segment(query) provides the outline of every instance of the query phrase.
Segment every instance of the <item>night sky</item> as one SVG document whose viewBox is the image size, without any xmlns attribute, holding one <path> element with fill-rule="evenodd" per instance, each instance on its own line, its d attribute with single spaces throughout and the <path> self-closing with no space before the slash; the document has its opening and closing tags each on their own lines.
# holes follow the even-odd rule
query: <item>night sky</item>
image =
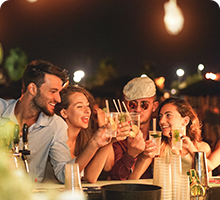
<svg viewBox="0 0 220 200">
<path fill-rule="evenodd" d="M 203 63 L 205 66 L 205 71 L 220 72 L 220 10 L 218 5 L 214 2 L 210 0 L 177 0 L 177 3 L 183 11 L 185 22 L 182 32 L 176 36 L 171 36 L 166 32 L 163 21 L 164 13 L 163 5 L 166 0 L 39 0 L 35 3 L 29 3 L 25 0 L 9 0 L 3 4 L 0 10 L 0 41 L 3 47 L 5 56 L 7 56 L 11 48 L 19 47 L 27 53 L 29 62 L 35 59 L 45 59 L 63 68 L 68 69 L 69 73 L 73 73 L 76 69 L 81 69 L 85 70 L 86 74 L 93 74 L 96 72 L 99 62 L 106 57 L 110 57 L 118 63 L 120 75 L 137 75 L 144 62 L 154 66 L 156 77 L 165 76 L 167 84 L 176 77 L 175 70 L 181 67 L 185 70 L 186 76 L 193 73 L 196 73 L 198 64 Z"/>
</svg>

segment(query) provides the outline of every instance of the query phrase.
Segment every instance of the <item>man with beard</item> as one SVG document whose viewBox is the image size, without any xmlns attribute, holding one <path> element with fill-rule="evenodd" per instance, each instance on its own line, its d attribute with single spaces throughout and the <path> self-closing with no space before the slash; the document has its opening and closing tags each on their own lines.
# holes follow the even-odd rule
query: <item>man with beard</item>
<svg viewBox="0 0 220 200">
<path fill-rule="evenodd" d="M 27 65 L 22 80 L 22 96 L 17 100 L 12 99 L 10 100 L 6 100 L 0 99 L 0 125 L 3 122 L 11 121 L 20 126 L 20 137 L 22 134 L 22 128 L 24 124 L 27 124 L 28 128 L 29 147 L 30 153 L 27 157 L 29 165 L 30 173 L 31 178 L 35 181 L 41 182 L 44 178 L 46 163 L 49 155 L 50 157 L 54 172 L 59 181 L 64 182 L 64 174 L 65 164 L 68 162 L 75 162 L 71 159 L 68 147 L 66 144 L 67 139 L 67 125 L 61 118 L 54 114 L 54 106 L 61 101 L 60 95 L 59 93 L 68 79 L 66 72 L 46 61 L 36 60 Z M 22 142 L 21 140 L 18 147 L 22 148 Z"/>
<path fill-rule="evenodd" d="M 156 88 L 154 82 L 148 77 L 138 77 L 140 78 L 135 78 L 128 82 L 124 87 L 123 91 L 125 98 L 126 105 L 129 111 L 129 112 L 133 112 L 140 113 L 140 130 L 134 138 L 128 137 L 124 140 L 114 143 L 113 144 L 115 156 L 115 163 L 110 173 L 111 179 L 118 180 L 146 178 L 152 178 L 151 168 L 147 166 L 149 166 L 151 162 L 151 157 L 149 160 L 149 154 L 155 150 L 155 147 L 152 143 L 152 141 L 148 141 L 149 137 L 150 122 L 152 113 L 156 110 L 159 104 L 156 98 Z M 150 152 L 147 148 L 151 147 Z"/>
</svg>

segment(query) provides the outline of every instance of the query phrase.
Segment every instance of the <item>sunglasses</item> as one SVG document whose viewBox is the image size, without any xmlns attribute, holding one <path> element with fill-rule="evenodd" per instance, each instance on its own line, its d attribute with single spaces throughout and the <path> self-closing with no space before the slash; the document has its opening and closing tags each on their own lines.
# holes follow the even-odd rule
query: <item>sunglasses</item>
<svg viewBox="0 0 220 200">
<path fill-rule="evenodd" d="M 138 105 L 138 102 L 134 100 L 128 102 L 130 103 L 128 104 L 131 110 L 132 109 L 137 109 Z M 149 105 L 149 102 L 147 101 L 141 101 L 140 103 L 140 107 L 144 110 L 148 109 Z"/>
</svg>

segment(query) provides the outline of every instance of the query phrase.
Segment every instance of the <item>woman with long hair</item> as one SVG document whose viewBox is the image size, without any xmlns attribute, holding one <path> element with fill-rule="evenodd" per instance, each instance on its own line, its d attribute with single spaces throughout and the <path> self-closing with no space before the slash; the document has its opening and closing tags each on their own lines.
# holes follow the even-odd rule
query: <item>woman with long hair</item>
<svg viewBox="0 0 220 200">
<path fill-rule="evenodd" d="M 104 113 L 101 109 L 96 106 L 95 101 L 93 97 L 88 91 L 81 87 L 72 85 L 67 85 L 60 93 L 61 99 L 61 103 L 57 103 L 55 110 L 56 114 L 60 115 L 66 122 L 68 126 L 68 138 L 67 145 L 69 146 L 71 157 L 76 159 L 75 162 L 79 163 L 79 167 L 80 171 L 84 170 L 84 179 L 94 184 L 103 170 L 107 172 L 110 171 L 114 163 L 114 152 L 112 146 L 111 138 L 108 136 L 106 136 L 106 127 L 104 119 Z M 129 130 L 129 126 L 127 126 L 127 130 Z M 97 115 L 98 117 L 98 122 L 97 119 Z"/>
<path fill-rule="evenodd" d="M 207 158 L 211 152 L 210 146 L 206 142 L 202 141 L 201 134 L 201 125 L 196 113 L 194 111 L 190 104 L 186 101 L 182 99 L 178 98 L 168 98 L 160 104 L 158 111 L 159 119 L 159 124 L 161 128 L 163 136 L 162 137 L 162 141 L 160 149 L 160 156 L 165 157 L 168 161 L 171 154 L 180 154 L 182 162 L 182 170 L 184 175 L 191 168 L 192 164 L 192 160 L 193 152 L 200 151 L 205 151 Z M 185 128 L 185 135 L 182 136 L 183 143 L 182 150 L 173 150 L 171 143 L 171 133 L 172 127 L 180 127 L 180 126 Z"/>
</svg>

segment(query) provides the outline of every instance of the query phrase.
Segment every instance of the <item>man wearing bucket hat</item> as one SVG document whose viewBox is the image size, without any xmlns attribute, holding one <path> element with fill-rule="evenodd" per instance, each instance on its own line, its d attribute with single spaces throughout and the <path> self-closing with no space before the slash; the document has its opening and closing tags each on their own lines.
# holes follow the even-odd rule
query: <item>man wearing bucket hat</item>
<svg viewBox="0 0 220 200">
<path fill-rule="evenodd" d="M 148 77 L 138 77 L 133 79 L 126 84 L 123 89 L 123 93 L 125 98 L 126 105 L 129 111 L 129 112 L 133 112 L 140 113 L 140 130 L 134 138 L 129 137 L 124 140 L 117 142 L 113 144 L 115 155 L 115 163 L 110 173 L 111 179 L 118 180 L 132 179 L 145 178 L 152 178 L 151 168 L 147 166 L 149 166 L 152 160 L 147 158 L 149 158 L 149 151 L 145 154 L 147 150 L 146 146 L 150 147 L 152 142 L 148 141 L 148 132 L 150 128 L 150 122 L 152 113 L 157 109 L 159 103 L 156 99 L 156 87 L 153 80 Z M 151 152 L 155 150 L 155 145 L 152 144 Z"/>
</svg>

